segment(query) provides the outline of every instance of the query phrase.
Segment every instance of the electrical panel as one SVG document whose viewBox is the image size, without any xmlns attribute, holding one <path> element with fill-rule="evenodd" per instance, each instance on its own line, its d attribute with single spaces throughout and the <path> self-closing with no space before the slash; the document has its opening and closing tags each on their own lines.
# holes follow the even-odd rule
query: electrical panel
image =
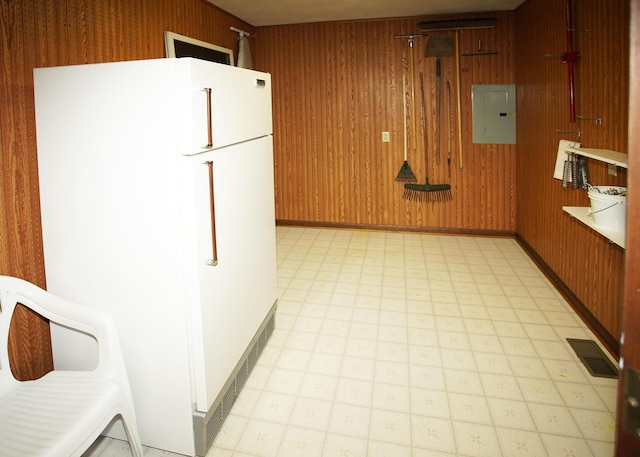
<svg viewBox="0 0 640 457">
<path fill-rule="evenodd" d="M 473 143 L 484 144 L 516 144 L 516 121 L 515 84 L 503 84 L 501 85 L 472 85 L 472 119 Z"/>
</svg>

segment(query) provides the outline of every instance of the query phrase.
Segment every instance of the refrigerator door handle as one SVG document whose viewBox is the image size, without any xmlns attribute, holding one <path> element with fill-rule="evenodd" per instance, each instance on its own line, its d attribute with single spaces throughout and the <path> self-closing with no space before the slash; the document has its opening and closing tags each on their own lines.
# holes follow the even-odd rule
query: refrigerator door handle
<svg viewBox="0 0 640 457">
<path fill-rule="evenodd" d="M 203 88 L 207 96 L 207 143 L 203 148 L 211 149 L 213 146 L 212 118 L 212 88 Z"/>
<path fill-rule="evenodd" d="M 215 205 L 214 200 L 213 161 L 208 161 L 203 163 L 208 166 L 209 178 L 209 188 L 210 210 L 211 226 L 212 248 L 212 258 L 205 261 L 206 264 L 210 266 L 218 266 L 217 242 L 216 231 L 216 226 Z"/>
</svg>

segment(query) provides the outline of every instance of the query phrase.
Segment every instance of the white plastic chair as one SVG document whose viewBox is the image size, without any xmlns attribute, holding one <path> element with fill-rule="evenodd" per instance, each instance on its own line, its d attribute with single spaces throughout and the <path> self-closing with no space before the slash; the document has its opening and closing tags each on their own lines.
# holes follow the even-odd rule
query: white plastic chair
<svg viewBox="0 0 640 457">
<path fill-rule="evenodd" d="M 115 324 L 111 316 L 89 307 L 81 306 L 58 297 L 28 282 L 14 277 L 0 276 L 0 456 L 5 457 L 29 457 L 33 456 L 62 457 L 81 456 L 116 417 L 121 418 L 134 457 L 142 457 L 143 453 L 135 419 L 132 398 Z M 93 371 L 51 371 L 40 379 L 28 381 L 19 381 L 14 378 L 9 363 L 7 347 L 10 322 L 17 302 L 24 305 L 53 322 L 91 335 L 97 340 L 99 361 Z"/>
</svg>

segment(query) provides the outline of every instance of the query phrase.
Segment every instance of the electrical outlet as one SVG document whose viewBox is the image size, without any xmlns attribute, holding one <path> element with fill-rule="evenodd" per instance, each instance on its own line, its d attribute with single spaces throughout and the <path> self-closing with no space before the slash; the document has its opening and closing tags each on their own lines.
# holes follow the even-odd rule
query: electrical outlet
<svg viewBox="0 0 640 457">
<path fill-rule="evenodd" d="M 383 131 L 382 134 L 382 142 L 390 142 L 390 133 L 386 131 Z"/>
<path fill-rule="evenodd" d="M 608 164 L 608 174 L 612 176 L 617 176 L 617 166 L 614 164 Z"/>
</svg>

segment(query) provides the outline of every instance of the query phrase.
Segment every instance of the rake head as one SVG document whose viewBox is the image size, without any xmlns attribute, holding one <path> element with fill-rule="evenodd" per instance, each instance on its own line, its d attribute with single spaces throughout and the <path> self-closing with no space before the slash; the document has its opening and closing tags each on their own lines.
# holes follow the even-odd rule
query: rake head
<svg viewBox="0 0 640 457">
<path fill-rule="evenodd" d="M 403 199 L 421 202 L 444 202 L 452 200 L 451 186 L 448 184 L 430 184 L 427 177 L 424 184 L 414 184 L 408 183 L 404 185 Z"/>
<path fill-rule="evenodd" d="M 400 182 L 407 182 L 412 183 L 417 182 L 417 178 L 412 171 L 407 161 L 405 160 L 398 174 L 395 179 L 395 181 Z"/>
</svg>

